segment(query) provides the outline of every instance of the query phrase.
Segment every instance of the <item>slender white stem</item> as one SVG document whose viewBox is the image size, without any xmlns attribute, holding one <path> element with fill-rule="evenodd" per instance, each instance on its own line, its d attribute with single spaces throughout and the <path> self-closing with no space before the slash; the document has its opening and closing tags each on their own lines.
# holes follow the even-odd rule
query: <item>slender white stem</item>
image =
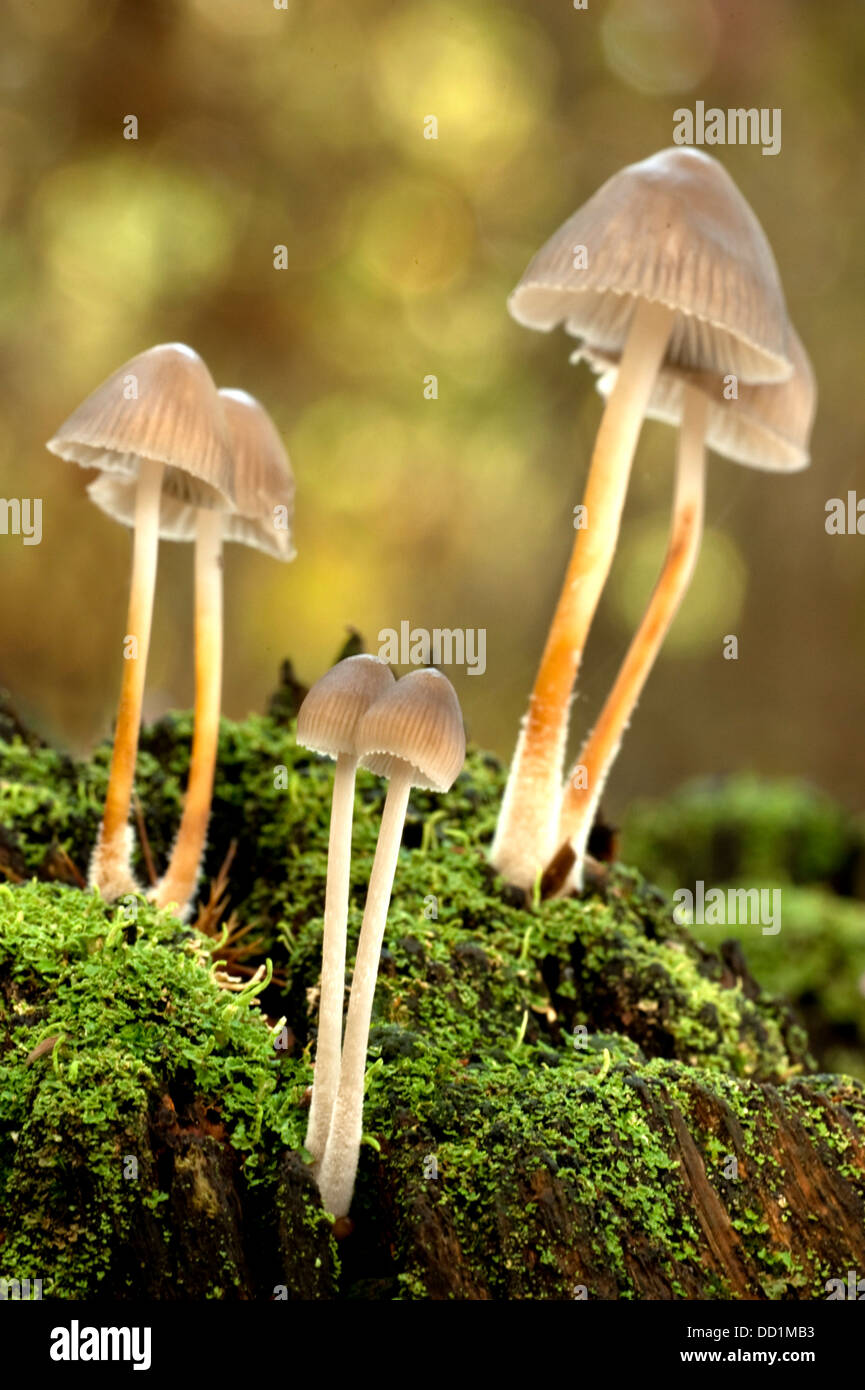
<svg viewBox="0 0 865 1390">
<path fill-rule="evenodd" d="M 574 546 L 510 770 L 490 859 L 505 880 L 529 891 L 555 847 L 570 705 L 590 626 L 614 556 L 633 457 L 654 380 L 667 347 L 675 313 L 666 306 L 642 301 L 636 305 L 616 381 L 600 424 L 584 494 L 587 525 L 576 533 Z"/>
<path fill-rule="evenodd" d="M 391 779 L 383 814 L 369 885 L 359 940 L 346 1025 L 339 1084 L 333 1108 L 329 1135 L 318 1178 L 318 1183 L 324 1207 L 337 1217 L 347 1215 L 351 1203 L 358 1162 L 362 1130 L 365 1064 L 377 974 L 392 889 L 412 782 L 410 768 L 395 771 Z"/>
<path fill-rule="evenodd" d="M 651 669 L 691 581 L 701 544 L 705 489 L 705 428 L 709 399 L 690 385 L 686 388 L 678 454 L 670 540 L 662 569 L 642 619 L 594 729 L 580 751 L 565 788 L 559 831 L 560 844 L 569 841 L 574 857 L 574 865 L 559 893 L 581 888 L 585 850 L 603 790 Z"/>
<path fill-rule="evenodd" d="M 214 777 L 218 745 L 222 679 L 223 581 L 222 537 L 224 520 L 217 509 L 199 509 L 196 525 L 195 560 L 195 663 L 196 671 L 194 728 L 188 780 L 181 822 L 168 867 L 153 896 L 158 906 L 177 905 L 178 916 L 185 918 L 197 885 L 210 817 Z"/>
<path fill-rule="evenodd" d="M 149 649 L 158 555 L 160 503 L 164 464 L 142 458 L 137 483 L 131 585 L 124 648 L 123 671 L 107 793 L 99 835 L 90 861 L 90 885 L 108 901 L 141 891 L 131 869 L 131 852 L 134 841 L 129 819 L 140 729 L 143 695 Z"/>
<path fill-rule="evenodd" d="M 352 827 L 357 758 L 342 753 L 337 759 L 333 786 L 323 932 L 322 969 L 313 1090 L 305 1146 L 317 1162 L 323 1158 L 339 1079 L 345 982 L 346 943 L 349 896 Z"/>
</svg>

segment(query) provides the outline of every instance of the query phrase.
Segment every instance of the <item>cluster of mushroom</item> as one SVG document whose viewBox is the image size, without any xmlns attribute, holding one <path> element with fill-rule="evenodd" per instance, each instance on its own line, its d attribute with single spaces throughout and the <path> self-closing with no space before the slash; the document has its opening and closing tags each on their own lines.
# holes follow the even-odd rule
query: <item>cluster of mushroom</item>
<svg viewBox="0 0 865 1390">
<path fill-rule="evenodd" d="M 108 515 L 134 529 L 133 558 L 122 683 L 105 806 L 89 870 L 90 885 L 108 901 L 143 891 L 132 870 L 134 840 L 130 818 L 153 609 L 160 539 L 195 541 L 195 708 L 190 767 L 180 827 L 166 871 L 148 896 L 185 918 L 195 894 L 209 823 L 218 742 L 222 672 L 222 543 L 239 540 L 284 561 L 294 559 L 292 536 L 294 483 L 289 460 L 272 420 L 254 397 L 234 389 L 217 389 L 203 360 L 184 344 L 159 345 L 125 363 L 78 407 L 47 445 L 54 453 L 102 475 L 88 487 L 88 495 Z M 387 664 L 365 654 L 342 661 L 311 688 L 298 715 L 297 738 L 301 745 L 336 760 L 328 859 L 318 1042 L 307 1141 L 325 1206 L 338 1217 L 348 1214 L 361 1144 L 365 1064 L 377 972 L 411 788 L 447 792 L 464 764 L 465 738 L 459 702 L 449 681 L 434 668 L 415 671 L 397 682 Z M 342 1031 L 355 775 L 359 765 L 390 781 L 362 921 L 343 1044 Z"/>
<path fill-rule="evenodd" d="M 508 302 L 513 317 L 532 328 L 548 330 L 559 324 L 581 341 L 573 360 L 587 360 L 606 400 L 585 490 L 584 512 L 510 771 L 490 858 L 503 877 L 524 889 L 560 893 L 581 885 L 586 845 L 598 802 L 636 703 L 693 573 L 702 534 L 706 448 L 763 470 L 791 471 L 806 466 L 817 391 L 808 357 L 789 320 L 773 254 L 753 212 L 719 164 L 701 152 L 679 147 L 662 152 L 615 175 L 540 249 Z M 196 720 L 182 821 L 168 868 L 150 896 L 184 916 L 195 892 L 209 820 L 218 738 L 222 656 L 222 545 L 227 539 L 249 543 L 282 560 L 292 560 L 293 478 L 278 432 L 261 405 L 242 391 L 217 390 L 203 361 L 187 346 L 156 346 L 122 366 L 73 413 L 47 447 L 102 476 L 87 489 L 97 506 L 134 529 L 133 565 L 121 695 L 104 814 L 90 866 L 90 884 L 108 900 L 140 891 L 131 868 L 133 837 L 129 823 L 160 538 L 195 541 Z M 464 764 L 465 738 L 459 704 L 449 680 L 430 667 L 396 679 L 376 656 L 342 660 L 312 687 L 299 713 L 296 738 L 302 746 L 336 760 L 330 828 L 316 1062 L 306 1143 L 326 1209 L 345 1217 L 352 1199 L 361 1142 L 365 1064 L 378 966 L 411 788 L 447 792 Z M 606 704 L 570 775 L 563 780 L 570 706 L 588 632 L 614 557 L 633 456 L 646 415 L 680 426 L 671 538 L 659 579 Z M 358 945 L 343 1039 L 343 1014 L 355 777 L 359 766 L 389 780 Z"/>
<path fill-rule="evenodd" d="M 155 591 L 159 539 L 195 541 L 195 712 L 190 767 L 180 827 L 165 874 L 149 893 L 159 907 L 173 905 L 181 919 L 187 914 L 196 889 L 209 822 L 218 740 L 222 677 L 222 550 L 224 541 L 243 542 L 285 562 L 294 558 L 292 538 L 294 483 L 289 461 L 274 423 L 259 402 L 242 390 L 217 389 L 202 358 L 183 344 L 165 344 L 143 352 L 120 367 L 75 410 L 47 445 L 52 452 L 102 475 L 88 487 L 88 495 L 109 516 L 134 529 L 132 573 L 120 697 L 104 812 L 89 871 L 90 885 L 108 901 L 143 891 L 132 870 L 133 832 L 129 824 Z"/>
<path fill-rule="evenodd" d="M 433 668 L 418 669 L 396 681 L 389 667 L 375 656 L 361 655 L 345 659 L 325 674 L 310 690 L 297 716 L 297 741 L 301 746 L 336 760 L 332 799 L 323 937 L 323 954 L 314 1080 L 306 1140 L 324 1206 L 337 1218 L 347 1216 L 352 1198 L 361 1144 L 365 1064 L 377 973 L 410 792 L 413 787 L 444 793 L 450 789 L 465 760 L 465 736 L 458 698 L 449 680 Z M 355 777 L 359 766 L 389 780 L 361 925 L 343 1041 L 342 1034 Z"/>
<path fill-rule="evenodd" d="M 549 896 L 581 887 L 586 845 L 603 789 L 640 694 L 693 573 L 702 537 L 706 446 L 734 461 L 767 470 L 790 472 L 806 466 L 817 394 L 808 356 L 788 317 L 778 270 L 765 234 L 752 210 L 720 164 L 700 151 L 676 146 L 618 172 L 554 234 L 534 257 L 509 300 L 509 311 L 522 325 L 547 331 L 560 324 L 582 343 L 570 360 L 586 360 L 599 375 L 598 388 L 606 398 L 584 495 L 585 528 L 579 528 L 512 763 L 491 854 L 492 864 L 514 885 Z M 647 416 L 680 426 L 671 536 L 660 576 L 603 710 L 567 778 L 563 778 L 570 707 L 588 633 L 614 557 L 629 476 L 643 420 Z"/>
</svg>

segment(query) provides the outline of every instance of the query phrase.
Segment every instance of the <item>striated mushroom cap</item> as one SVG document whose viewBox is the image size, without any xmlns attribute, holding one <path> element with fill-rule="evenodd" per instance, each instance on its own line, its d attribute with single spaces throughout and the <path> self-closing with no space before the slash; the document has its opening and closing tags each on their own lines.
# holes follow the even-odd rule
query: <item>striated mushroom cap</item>
<svg viewBox="0 0 865 1390">
<path fill-rule="evenodd" d="M 391 777 L 399 766 L 409 766 L 414 787 L 441 793 L 448 791 L 464 765 L 466 745 L 461 709 L 454 687 L 442 673 L 431 667 L 407 673 L 363 716 L 358 732 L 358 746 L 361 766 L 380 776 Z"/>
<path fill-rule="evenodd" d="M 691 370 L 735 373 L 744 381 L 782 381 L 791 375 L 787 316 L 780 278 L 771 248 L 757 217 L 719 162 L 695 149 L 671 147 L 617 173 L 557 230 L 533 258 L 507 303 L 511 315 L 523 325 L 547 331 L 559 324 L 593 348 L 615 354 L 622 352 L 637 299 L 644 299 L 676 310 L 665 363 Z M 586 246 L 586 268 L 575 267 L 575 247 Z"/>
<path fill-rule="evenodd" d="M 395 685 L 395 679 L 389 666 L 375 655 L 361 654 L 343 660 L 329 670 L 310 688 L 297 715 L 296 738 L 298 745 L 334 759 L 341 754 L 354 755 L 359 751 L 358 734 L 361 721 L 369 708 Z"/>
<path fill-rule="evenodd" d="M 246 544 L 284 561 L 294 560 L 296 553 L 293 543 L 294 481 L 289 459 L 272 419 L 256 399 L 243 391 L 224 389 L 217 394 L 225 419 L 231 448 L 234 507 L 224 509 L 223 540 Z M 97 479 L 87 489 L 90 499 L 112 518 L 130 527 L 134 524 L 136 495 L 135 480 L 112 472 Z M 194 541 L 196 533 L 196 512 L 201 503 L 194 499 L 184 500 L 163 490 L 160 508 L 160 537 L 165 540 Z"/>
<path fill-rule="evenodd" d="M 164 495 L 198 507 L 225 507 L 233 502 L 232 466 L 228 430 L 214 382 L 202 358 L 186 345 L 174 343 L 155 346 L 124 363 L 80 404 L 46 446 L 62 458 L 115 477 L 136 479 L 142 458 L 164 463 Z"/>
<path fill-rule="evenodd" d="M 710 400 L 705 436 L 706 447 L 733 461 L 767 471 L 794 472 L 809 466 L 810 437 L 816 409 L 817 391 L 813 367 L 797 332 L 790 326 L 789 352 L 795 368 L 791 379 L 779 384 L 739 385 L 737 399 L 725 399 L 723 378 L 715 374 L 663 368 L 656 380 L 646 413 L 649 417 L 678 426 L 683 416 L 685 388 L 687 384 L 701 391 Z M 607 398 L 615 382 L 617 363 L 611 356 L 584 348 L 572 355 L 571 362 L 585 359 L 598 375 L 597 390 Z"/>
</svg>

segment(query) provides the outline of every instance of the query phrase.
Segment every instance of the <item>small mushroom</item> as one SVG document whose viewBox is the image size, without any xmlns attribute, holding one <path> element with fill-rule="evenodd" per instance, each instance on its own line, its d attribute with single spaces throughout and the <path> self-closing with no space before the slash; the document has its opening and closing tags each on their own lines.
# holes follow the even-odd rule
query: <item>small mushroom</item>
<svg viewBox="0 0 865 1390">
<path fill-rule="evenodd" d="M 164 492 L 159 513 L 159 534 L 164 540 L 195 541 L 195 715 L 190 765 L 181 823 L 166 872 L 151 896 L 160 908 L 176 903 L 179 917 L 187 916 L 199 875 L 209 821 L 218 744 L 222 677 L 223 617 L 223 542 L 242 542 L 284 561 L 293 559 L 292 531 L 294 484 L 290 464 L 278 432 L 266 411 L 250 394 L 233 390 L 220 390 L 217 399 L 223 410 L 232 463 L 233 509 L 199 505 L 197 496 L 181 499 Z M 89 486 L 88 494 L 101 509 L 118 520 L 131 525 L 134 513 L 133 490 L 127 479 L 105 475 Z"/>
<path fill-rule="evenodd" d="M 511 315 L 524 325 L 547 332 L 558 324 L 596 349 L 615 354 L 621 363 L 597 435 L 584 497 L 587 525 L 578 531 L 511 766 L 490 861 L 508 881 L 530 891 L 555 847 L 570 703 L 590 626 L 614 556 L 633 454 L 656 376 L 662 363 L 691 370 L 735 373 L 741 382 L 785 380 L 791 374 L 783 293 L 773 255 L 756 217 L 721 165 L 699 151 L 679 147 L 665 150 L 616 174 L 552 236 L 531 262 L 508 302 Z"/>
<path fill-rule="evenodd" d="M 365 1064 L 376 979 L 410 791 L 414 787 L 443 793 L 449 790 L 464 764 L 465 736 L 459 703 L 452 685 L 439 671 L 429 668 L 410 672 L 370 708 L 361 721 L 357 738 L 361 766 L 390 779 L 359 938 L 346 1025 L 339 1081 L 327 1144 L 317 1179 L 324 1206 L 337 1218 L 346 1216 L 351 1203 L 361 1143 Z"/>
<path fill-rule="evenodd" d="M 299 745 L 336 760 L 332 797 L 322 949 L 322 967 L 314 1080 L 305 1146 L 317 1162 L 323 1157 L 339 1078 L 345 984 L 345 968 L 354 792 L 358 759 L 358 728 L 367 710 L 395 684 L 391 668 L 376 656 L 361 654 L 341 661 L 314 684 L 303 701 L 297 719 L 296 739 Z"/>
<path fill-rule="evenodd" d="M 795 375 L 781 385 L 741 386 L 737 399 L 724 397 L 723 379 L 714 374 L 662 369 L 646 411 L 650 417 L 681 426 L 670 539 L 663 566 L 644 615 L 594 729 L 584 743 L 565 785 L 559 829 L 561 847 L 544 876 L 548 886 L 556 885 L 560 894 L 572 887 L 581 888 L 585 850 L 603 790 L 646 681 L 692 577 L 701 542 L 705 492 L 705 447 L 737 462 L 764 470 L 787 473 L 800 470 L 809 464 L 809 445 L 816 405 L 816 386 L 809 358 L 792 326 L 788 345 Z M 604 371 L 597 388 L 606 396 L 614 387 L 615 370 L 608 356 L 583 350 L 574 357 L 585 356 L 595 369 Z"/>
<path fill-rule="evenodd" d="M 108 901 L 140 891 L 130 867 L 133 836 L 129 820 L 151 628 L 158 551 L 160 506 L 163 495 L 207 508 L 231 505 L 232 491 L 228 435 L 214 384 L 202 359 L 185 344 L 168 344 L 155 347 L 129 360 L 102 384 L 68 418 L 47 445 L 52 452 L 83 467 L 100 469 L 106 482 L 126 483 L 130 496 L 130 523 L 134 528 L 132 570 L 126 638 L 136 641 L 124 664 L 107 793 L 100 830 L 90 863 L 90 884 Z"/>
</svg>

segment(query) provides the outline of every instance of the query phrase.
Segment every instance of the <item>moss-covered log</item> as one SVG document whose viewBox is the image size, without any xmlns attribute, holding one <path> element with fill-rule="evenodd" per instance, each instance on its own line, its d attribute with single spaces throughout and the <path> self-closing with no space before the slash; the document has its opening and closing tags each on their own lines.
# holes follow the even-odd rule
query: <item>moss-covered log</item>
<svg viewBox="0 0 865 1390">
<path fill-rule="evenodd" d="M 673 922 L 668 902 L 636 873 L 614 867 L 585 899 L 529 907 L 491 875 L 485 859 L 503 779 L 494 760 L 475 752 L 449 797 L 416 796 L 406 829 L 376 999 L 362 1154 L 351 1228 L 335 1232 L 321 1208 L 302 1147 L 315 1027 L 331 767 L 293 745 L 290 692 L 266 716 L 223 726 L 208 871 L 215 876 L 234 840 L 223 931 L 208 914 L 188 929 L 136 899 L 110 909 L 79 887 L 105 783 L 105 751 L 81 766 L 41 745 L 6 716 L 0 745 L 0 1036 L 0 1277 L 42 1279 L 46 1295 L 175 1298 L 820 1298 L 827 1282 L 865 1264 L 865 1088 L 850 1078 L 814 1074 L 805 1036 L 782 1003 L 764 994 L 735 949 L 715 950 Z M 176 826 L 189 747 L 190 719 L 180 715 L 145 734 L 137 789 L 157 864 L 164 861 Z M 355 940 L 382 800 L 381 784 L 362 776 L 358 788 L 350 931 Z M 248 985 L 225 990 L 226 969 Z M 273 979 L 250 974 L 267 957 Z"/>
</svg>

